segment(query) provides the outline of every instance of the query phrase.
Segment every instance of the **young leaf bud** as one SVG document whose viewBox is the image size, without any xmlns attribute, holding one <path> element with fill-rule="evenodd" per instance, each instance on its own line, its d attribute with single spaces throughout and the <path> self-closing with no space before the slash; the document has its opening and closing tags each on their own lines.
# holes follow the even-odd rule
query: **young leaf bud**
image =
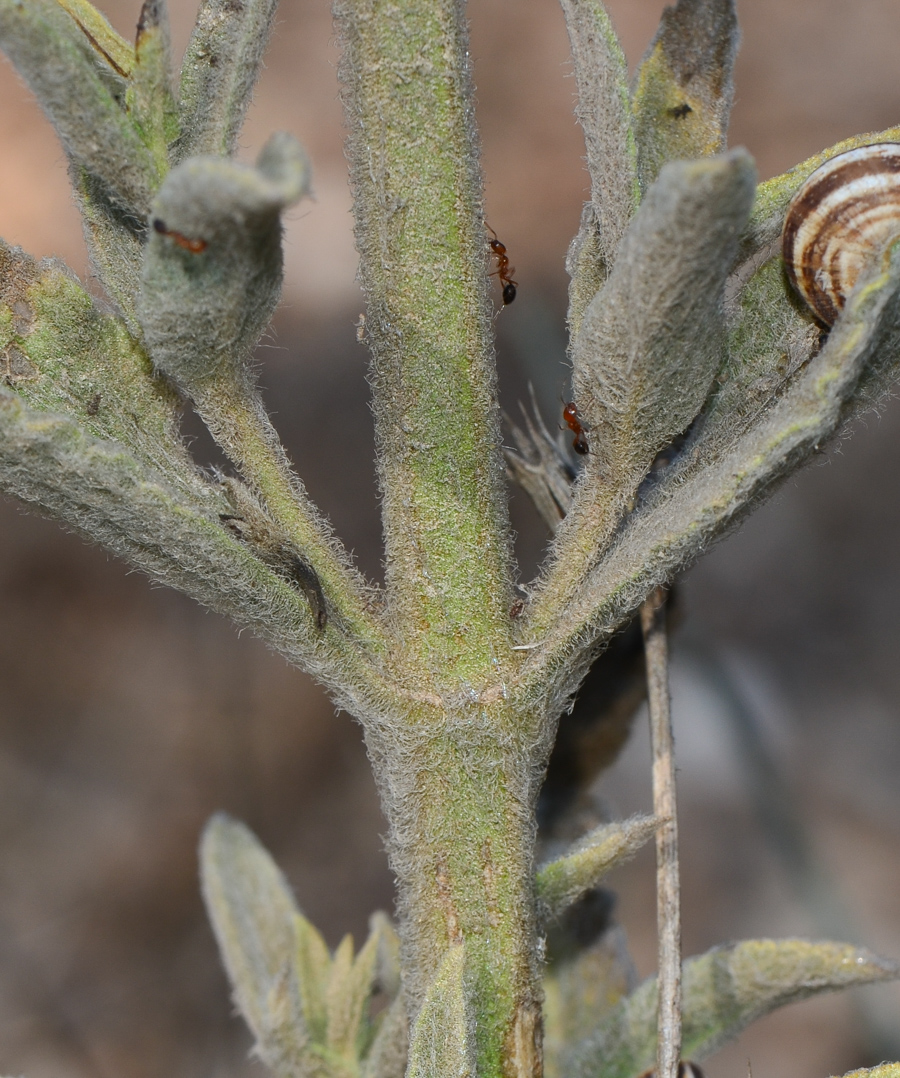
<svg viewBox="0 0 900 1078">
<path fill-rule="evenodd" d="M 281 212 L 308 192 L 310 173 L 305 152 L 290 135 L 276 134 L 267 143 L 254 167 L 219 158 L 200 157 L 187 160 L 173 170 L 164 181 L 151 213 L 152 232 L 146 247 L 139 314 L 147 346 L 156 366 L 193 397 L 221 376 L 244 382 L 246 363 L 279 298 L 282 278 Z"/>
</svg>

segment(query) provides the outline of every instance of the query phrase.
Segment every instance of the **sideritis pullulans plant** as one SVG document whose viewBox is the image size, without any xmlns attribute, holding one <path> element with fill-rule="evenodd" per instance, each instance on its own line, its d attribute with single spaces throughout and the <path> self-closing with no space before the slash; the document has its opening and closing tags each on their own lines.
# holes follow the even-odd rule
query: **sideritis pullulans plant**
<svg viewBox="0 0 900 1078">
<path fill-rule="evenodd" d="M 265 852 L 241 823 L 215 817 L 201 844 L 204 893 L 238 1003 L 256 1038 L 259 1055 L 278 1076 L 429 1076 L 633 1078 L 659 1059 L 667 1077 L 678 1067 L 677 992 L 668 996 L 657 1031 L 657 980 L 633 988 L 615 931 L 595 931 L 582 950 L 563 945 L 567 912 L 584 906 L 605 871 L 655 832 L 673 837 L 672 814 L 604 825 L 557 859 L 536 869 L 536 802 L 559 718 L 611 637 L 641 609 L 651 664 L 651 703 L 665 711 L 659 590 L 892 382 L 900 366 L 900 228 L 880 229 L 842 288 L 833 325 L 807 308 L 784 276 L 780 237 L 791 198 L 821 164 L 841 152 L 900 141 L 900 128 L 852 139 L 758 187 L 748 153 L 724 149 L 738 30 L 732 0 L 681 0 L 667 12 L 632 85 L 601 0 L 564 0 L 593 190 L 570 252 L 570 350 L 575 398 L 565 414 L 582 451 L 576 458 L 534 420 L 505 461 L 496 396 L 489 289 L 492 249 L 485 225 L 464 11 L 458 0 L 336 0 L 361 282 L 365 288 L 387 579 L 381 590 L 364 581 L 294 474 L 254 386 L 251 353 L 280 296 L 282 211 L 309 191 L 310 164 L 291 136 L 274 134 L 253 166 L 231 158 L 272 21 L 275 0 L 204 0 L 178 79 L 170 69 L 165 0 L 145 0 L 133 47 L 85 0 L 0 0 L 0 43 L 41 102 L 63 140 L 96 274 L 110 302 L 95 301 L 64 266 L 0 245 L 0 475 L 3 489 L 257 633 L 289 661 L 313 673 L 362 724 L 389 825 L 389 855 L 398 881 L 397 926 L 375 914 L 370 938 L 356 956 L 348 939 L 331 955 Z M 818 991 L 896 977 L 899 967 L 846 944 L 762 940 L 728 944 L 683 964 L 683 1057 L 701 1058 L 767 1010 Z M 557 533 L 539 579 L 517 592 L 506 501 L 505 470 L 524 485 Z M 235 467 L 229 476 L 198 469 L 178 434 L 179 409 L 188 398 Z M 796 275 L 826 289 L 848 244 L 820 245 L 804 233 Z M 816 207 L 828 231 L 830 203 L 803 195 L 794 210 Z M 889 174 L 866 207 L 895 201 Z"/>
</svg>

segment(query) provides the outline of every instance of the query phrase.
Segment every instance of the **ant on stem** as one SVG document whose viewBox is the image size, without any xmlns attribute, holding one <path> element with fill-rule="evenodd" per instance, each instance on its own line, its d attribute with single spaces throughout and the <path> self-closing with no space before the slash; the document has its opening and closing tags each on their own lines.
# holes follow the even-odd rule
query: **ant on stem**
<svg viewBox="0 0 900 1078">
<path fill-rule="evenodd" d="M 502 301 L 504 306 L 511 304 L 515 300 L 517 293 L 517 282 L 511 278 L 515 270 L 510 265 L 510 261 L 507 255 L 507 248 L 499 239 L 495 231 L 485 221 L 485 226 L 494 238 L 488 241 L 492 251 L 497 260 L 497 269 L 490 275 L 497 275 L 502 285 Z"/>
<path fill-rule="evenodd" d="M 570 402 L 564 405 L 563 414 L 563 418 L 566 424 L 575 435 L 572 445 L 573 448 L 578 454 L 583 455 L 589 453 L 589 447 L 585 432 L 581 424 L 577 407 L 575 402 Z"/>
</svg>

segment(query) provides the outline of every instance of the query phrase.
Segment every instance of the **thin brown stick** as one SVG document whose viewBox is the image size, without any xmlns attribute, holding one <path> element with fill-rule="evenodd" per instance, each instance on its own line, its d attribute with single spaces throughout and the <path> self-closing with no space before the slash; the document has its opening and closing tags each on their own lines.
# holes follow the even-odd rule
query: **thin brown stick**
<svg viewBox="0 0 900 1078">
<path fill-rule="evenodd" d="M 681 1008 L 682 986 L 680 895 L 674 754 L 668 679 L 668 654 L 665 618 L 666 591 L 659 587 L 641 606 L 641 621 L 645 646 L 651 738 L 654 813 L 661 822 L 656 835 L 657 858 L 658 1002 L 657 1078 L 677 1078 L 681 1053 Z"/>
</svg>

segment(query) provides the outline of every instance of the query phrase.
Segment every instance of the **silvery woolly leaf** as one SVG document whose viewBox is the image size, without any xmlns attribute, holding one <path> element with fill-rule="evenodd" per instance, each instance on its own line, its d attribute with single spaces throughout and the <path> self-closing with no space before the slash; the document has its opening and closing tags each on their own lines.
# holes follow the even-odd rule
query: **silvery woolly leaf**
<svg viewBox="0 0 900 1078">
<path fill-rule="evenodd" d="M 117 441 L 91 434 L 83 422 L 66 415 L 28 407 L 22 397 L 0 385 L 0 489 L 62 522 L 165 585 L 177 588 L 208 607 L 237 620 L 283 653 L 289 662 L 308 668 L 332 686 L 339 684 L 332 656 L 320 649 L 321 633 L 307 599 L 284 576 L 265 564 L 223 526 L 222 519 L 232 510 L 222 488 L 202 477 L 195 469 L 188 478 L 168 459 L 163 471 Z M 345 652 L 340 660 L 353 666 L 360 649 Z"/>
<path fill-rule="evenodd" d="M 263 55 L 269 36 L 278 0 L 203 0 L 184 58 L 181 74 L 180 97 L 181 106 L 180 125 L 182 133 L 176 151 L 179 160 L 198 155 L 228 156 L 232 153 L 261 67 Z"/>
<path fill-rule="evenodd" d="M 144 0 L 137 28 L 134 65 L 128 83 L 126 98 L 129 116 L 156 162 L 160 175 L 165 175 L 169 167 L 169 147 L 177 139 L 179 132 L 178 112 L 173 94 L 168 15 L 165 0 Z"/>
<path fill-rule="evenodd" d="M 601 0 L 562 0 L 572 51 L 578 95 L 576 114 L 584 131 L 587 154 L 587 163 L 592 185 L 592 201 L 599 230 L 602 259 L 610 265 L 639 201 L 636 173 L 635 145 L 631 124 L 626 58 Z"/>
<path fill-rule="evenodd" d="M 208 822 L 201 843 L 201 877 L 205 902 L 238 1005 L 256 1037 L 259 1056 L 279 1075 L 300 1075 L 308 1072 L 303 1064 L 308 1035 L 304 1020 L 294 962 L 296 905 L 283 875 L 253 834 L 244 825 L 220 813 Z"/>
<path fill-rule="evenodd" d="M 378 948 L 378 938 L 371 934 L 366 943 L 354 959 L 352 937 L 346 936 L 335 953 L 327 993 L 328 1033 L 328 1049 L 354 1065 L 367 1046 L 369 1037 L 368 1004 L 372 994 Z"/>
<path fill-rule="evenodd" d="M 0 46 L 9 56 L 47 114 L 73 164 L 86 169 L 102 183 L 112 203 L 142 219 L 146 213 L 161 174 L 122 105 L 126 83 L 110 68 L 98 69 L 98 54 L 78 24 L 55 0 L 0 0 Z M 118 93 L 110 87 L 119 82 Z"/>
<path fill-rule="evenodd" d="M 312 1042 L 323 1044 L 327 1041 L 328 1018 L 326 1004 L 326 997 L 332 966 L 332 958 L 324 939 L 315 927 L 301 914 L 297 914 L 294 921 L 296 941 L 295 959 L 299 989 L 304 1020 Z"/>
<path fill-rule="evenodd" d="M 605 280 L 639 200 L 636 153 L 625 57 L 602 0 L 562 0 L 574 64 L 578 94 L 576 114 L 584 132 L 588 170 L 591 178 L 591 202 L 585 206 L 579 230 L 569 250 L 567 268 L 571 278 L 568 316 L 571 336 L 577 334 L 584 310 Z"/>
<path fill-rule="evenodd" d="M 728 449 L 778 400 L 819 347 L 821 331 L 811 317 L 801 309 L 790 294 L 779 255 L 750 266 L 751 273 L 747 281 L 728 281 L 733 299 L 726 292 L 727 344 L 725 359 L 715 378 L 711 395 L 703 410 L 702 420 L 696 425 L 681 454 L 687 467 L 694 470 Z"/>
<path fill-rule="evenodd" d="M 775 1009 L 822 992 L 898 978 L 899 965 L 847 944 L 790 940 L 755 940 L 723 945 L 685 962 L 683 976 L 683 1056 L 699 1061 L 735 1037 L 753 1021 Z M 630 1078 L 653 1066 L 657 1050 L 656 979 L 652 977 L 607 1015 L 593 1035 L 570 1048 L 561 1071 L 571 1078 Z"/>
<path fill-rule="evenodd" d="M 382 1016 L 373 1042 L 362 1064 L 361 1071 L 362 1078 L 403 1078 L 406 1071 L 408 1048 L 408 1025 L 405 1002 L 402 996 L 398 996 Z"/>
<path fill-rule="evenodd" d="M 614 926 L 588 947 L 553 965 L 544 980 L 545 1072 L 548 1078 L 563 1078 L 566 1072 L 561 1069 L 561 1057 L 567 1048 L 577 1043 L 594 1031 L 600 1023 L 636 986 L 636 977 L 622 928 Z"/>
<path fill-rule="evenodd" d="M 401 966 L 399 937 L 395 928 L 387 914 L 379 911 L 371 916 L 369 921 L 370 933 L 377 941 L 377 954 L 375 972 L 378 988 L 393 1000 L 400 991 Z"/>
<path fill-rule="evenodd" d="M 63 264 L 50 259 L 39 263 L 19 248 L 11 248 L 0 242 L 0 378 L 34 409 L 70 416 L 93 436 L 118 442 L 196 496 L 209 488 L 192 462 L 178 432 L 178 402 L 176 394 L 156 375 L 145 351 L 129 333 L 123 322 L 98 305 Z"/>
<path fill-rule="evenodd" d="M 140 316 L 144 337 L 155 364 L 192 396 L 221 376 L 243 384 L 246 363 L 279 298 L 282 278 L 281 212 L 308 191 L 309 169 L 304 151 L 290 135 L 276 133 L 265 146 L 254 167 L 212 157 L 191 158 L 169 173 L 153 206 L 153 232 L 145 251 Z"/>
<path fill-rule="evenodd" d="M 607 284 L 589 306 L 573 349 L 575 396 L 590 431 L 589 480 L 627 497 L 635 490 L 657 454 L 689 425 L 701 408 L 724 353 L 725 334 L 722 306 L 726 275 L 734 259 L 738 235 L 751 208 L 755 178 L 753 163 L 747 152 L 738 149 L 714 159 L 668 164 L 645 198 L 625 238 Z"/>
<path fill-rule="evenodd" d="M 563 856 L 545 865 L 538 870 L 535 883 L 538 900 L 545 909 L 547 917 L 556 917 L 589 889 L 597 885 L 602 877 L 614 867 L 630 859 L 655 834 L 658 824 L 656 817 L 637 816 L 625 821 L 618 821 L 600 826 L 582 838 Z"/>
<path fill-rule="evenodd" d="M 464 944 L 450 947 L 441 962 L 434 978 L 427 991 L 411 1032 L 407 1078 L 474 1078 L 476 1072 L 473 1023 L 470 1015 L 464 982 L 465 948 Z"/>
<path fill-rule="evenodd" d="M 724 148 L 733 94 L 733 70 L 739 39 L 738 23 L 733 0 L 679 0 L 676 4 L 665 9 L 657 32 L 637 72 L 633 93 L 634 123 L 641 191 L 647 190 L 667 161 L 708 156 L 718 153 Z"/>
<path fill-rule="evenodd" d="M 849 1072 L 842 1077 L 845 1078 L 900 1078 L 900 1063 L 883 1063 L 885 1064 L 871 1068 L 860 1069 Z"/>
<path fill-rule="evenodd" d="M 107 296 L 116 304 L 132 335 L 140 338 L 141 332 L 136 306 L 141 284 L 141 272 L 146 222 L 123 210 L 110 196 L 104 185 L 84 167 L 74 164 L 70 167 L 70 178 L 83 221 L 83 232 L 93 271 L 102 284 Z"/>
</svg>

